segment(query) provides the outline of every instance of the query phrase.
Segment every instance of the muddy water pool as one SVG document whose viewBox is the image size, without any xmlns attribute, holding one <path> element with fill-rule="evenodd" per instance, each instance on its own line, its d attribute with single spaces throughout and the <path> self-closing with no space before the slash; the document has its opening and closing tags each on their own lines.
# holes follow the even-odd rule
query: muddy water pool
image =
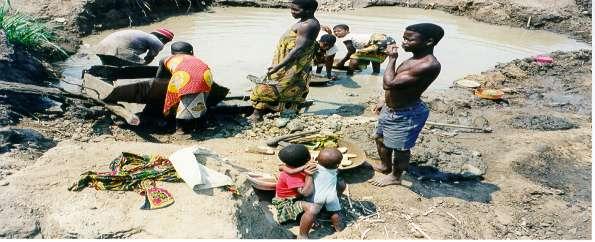
<svg viewBox="0 0 595 242">
<path fill-rule="evenodd" d="M 466 18 L 447 14 L 439 11 L 391 7 L 374 7 L 354 10 L 340 13 L 316 13 L 321 24 L 331 26 L 342 23 L 349 25 L 352 33 L 385 33 L 400 41 L 405 27 L 411 24 L 423 22 L 431 22 L 441 25 L 445 30 L 445 36 L 435 49 L 435 54 L 442 64 L 442 73 L 429 89 L 444 89 L 450 86 L 453 81 L 466 75 L 483 71 L 492 67 L 498 63 L 558 50 L 572 50 L 591 47 L 585 43 L 581 43 L 564 36 L 544 31 L 533 31 L 510 27 L 489 25 Z M 231 89 L 231 95 L 247 95 L 252 84 L 244 77 L 249 74 L 262 75 L 270 64 L 276 42 L 291 24 L 295 22 L 287 9 L 271 9 L 231 7 L 227 8 L 214 8 L 212 12 L 202 12 L 184 16 L 172 17 L 158 23 L 133 28 L 149 32 L 158 27 L 167 27 L 175 33 L 175 40 L 190 42 L 195 48 L 195 55 L 205 61 L 211 67 L 215 81 Z M 326 86 L 318 87 L 311 87 L 308 98 L 316 101 L 308 112 L 323 114 L 334 113 L 339 106 L 359 104 L 381 93 L 381 76 L 371 75 L 371 67 L 352 77 L 347 77 L 341 72 L 336 72 L 340 79 Z M 62 64 L 65 79 L 70 82 L 80 83 L 80 74 L 83 69 L 100 62 L 93 53 L 93 46 L 113 30 L 86 37 L 79 53 Z M 157 65 L 160 58 L 169 54 L 170 42 L 151 65 Z M 412 55 L 400 50 L 398 63 Z M 337 43 L 340 50 L 337 58 L 342 57 L 346 51 L 342 43 Z M 79 87 L 63 83 L 64 88 L 75 90 Z"/>
</svg>

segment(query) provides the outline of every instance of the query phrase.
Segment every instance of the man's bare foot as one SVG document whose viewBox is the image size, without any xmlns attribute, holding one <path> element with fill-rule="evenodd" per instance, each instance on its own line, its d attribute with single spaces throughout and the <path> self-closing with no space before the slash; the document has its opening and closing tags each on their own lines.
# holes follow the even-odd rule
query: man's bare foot
<svg viewBox="0 0 595 242">
<path fill-rule="evenodd" d="M 375 186 L 382 187 L 392 185 L 401 185 L 401 181 L 400 179 L 395 177 L 394 175 L 390 174 L 374 180 L 370 181 L 371 184 Z"/>
<path fill-rule="evenodd" d="M 337 225 L 333 225 L 334 230 L 337 232 L 341 232 L 344 228 L 345 227 L 341 224 Z"/>
<path fill-rule="evenodd" d="M 383 164 L 380 162 L 379 164 L 375 162 L 372 162 L 368 161 L 368 164 L 376 171 L 386 175 L 390 174 L 392 171 L 392 167 L 388 167 Z"/>
<path fill-rule="evenodd" d="M 299 234 L 301 235 L 297 235 L 297 239 L 299 240 L 302 239 L 309 239 L 308 235 L 303 235 Z"/>
</svg>

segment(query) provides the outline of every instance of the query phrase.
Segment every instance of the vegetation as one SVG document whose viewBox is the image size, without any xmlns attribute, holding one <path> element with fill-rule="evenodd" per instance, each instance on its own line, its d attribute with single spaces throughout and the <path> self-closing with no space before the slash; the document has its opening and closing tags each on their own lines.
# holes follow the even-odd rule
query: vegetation
<svg viewBox="0 0 595 242">
<path fill-rule="evenodd" d="M 10 7 L 10 1 L 6 0 L 0 7 L 0 30 L 4 31 L 9 42 L 31 49 L 40 49 L 44 47 L 49 47 L 58 51 L 67 56 L 67 53 L 61 48 L 51 41 L 54 40 L 55 36 L 50 28 L 44 24 L 37 22 L 32 18 L 19 12 L 9 13 Z"/>
</svg>

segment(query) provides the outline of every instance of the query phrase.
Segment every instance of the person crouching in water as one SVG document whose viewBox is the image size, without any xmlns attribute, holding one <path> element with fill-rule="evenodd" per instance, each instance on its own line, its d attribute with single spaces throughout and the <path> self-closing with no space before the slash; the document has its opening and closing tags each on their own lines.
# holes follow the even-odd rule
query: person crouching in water
<svg viewBox="0 0 595 242">
<path fill-rule="evenodd" d="M 277 213 L 277 219 L 279 223 L 284 223 L 290 221 L 297 221 L 299 215 L 302 214 L 300 221 L 300 225 L 298 239 L 308 238 L 308 233 L 314 222 L 316 214 L 314 204 L 304 200 L 304 198 L 309 196 L 313 193 L 314 187 L 312 176 L 315 171 L 316 167 L 308 164 L 311 158 L 309 151 L 304 145 L 298 144 L 292 144 L 280 150 L 278 156 L 288 169 L 302 168 L 302 171 L 291 174 L 281 170 L 275 189 L 275 196 L 271 203 L 275 206 Z"/>
<path fill-rule="evenodd" d="M 327 212 L 331 213 L 331 221 L 336 232 L 339 232 L 343 230 L 343 223 L 340 215 L 341 207 L 339 200 L 339 195 L 342 194 L 346 187 L 345 183 L 338 179 L 338 169 L 343 157 L 339 150 L 332 148 L 328 148 L 321 151 L 315 159 L 318 163 L 317 165 L 312 164 L 303 164 L 305 165 L 291 167 L 281 165 L 280 169 L 283 173 L 291 175 L 300 174 L 308 169 L 312 169 L 312 165 L 316 167 L 313 177 L 314 189 L 314 193 L 307 200 L 313 203 L 312 212 L 315 218 L 320 213 L 323 207 L 324 207 Z M 304 232 L 306 237 L 312 225 L 310 224 L 305 224 L 305 226 L 310 226 L 302 228 L 300 225 L 300 233 Z"/>
<path fill-rule="evenodd" d="M 186 133 L 190 132 L 195 128 L 197 123 L 205 123 L 204 115 L 207 112 L 206 101 L 212 85 L 212 75 L 209 66 L 201 60 L 193 55 L 193 49 L 192 45 L 186 42 L 176 42 L 171 45 L 171 55 L 162 59 L 160 62 L 156 77 L 158 79 L 168 78 L 170 76 L 165 95 L 165 99 L 162 112 L 165 117 L 170 117 L 175 116 L 177 130 Z"/>
<path fill-rule="evenodd" d="M 336 80 L 336 76 L 332 75 L 332 68 L 335 56 L 338 50 L 338 49 L 335 45 L 336 41 L 336 37 L 329 34 L 325 34 L 320 37 L 318 41 L 319 44 L 319 48 L 316 53 L 314 59 L 314 64 L 316 67 L 315 73 L 320 74 L 322 70 L 324 66 L 326 70 L 326 77 L 331 80 Z"/>
<path fill-rule="evenodd" d="M 346 75 L 353 75 L 355 70 L 367 67 L 367 65 L 371 63 L 373 70 L 373 74 L 380 74 L 380 65 L 387 59 L 386 49 L 389 45 L 397 43 L 393 38 L 385 34 L 380 33 L 366 34 L 358 34 L 350 33 L 349 27 L 344 24 L 340 24 L 333 27 L 332 32 L 337 38 L 345 44 L 347 51 L 347 53 L 343 59 L 337 64 L 338 68 L 343 69 L 346 62 L 349 61 Z M 322 29 L 331 35 L 330 28 L 326 27 Z"/>
<path fill-rule="evenodd" d="M 131 29 L 118 31 L 109 35 L 96 45 L 96 54 L 100 59 L 103 65 L 122 66 L 146 65 L 154 61 L 153 60 L 168 42 L 172 41 L 174 37 L 174 33 L 167 29 L 163 28 L 159 28 L 150 33 L 139 30 L 133 30 Z M 140 57 L 145 54 L 144 58 Z"/>
</svg>

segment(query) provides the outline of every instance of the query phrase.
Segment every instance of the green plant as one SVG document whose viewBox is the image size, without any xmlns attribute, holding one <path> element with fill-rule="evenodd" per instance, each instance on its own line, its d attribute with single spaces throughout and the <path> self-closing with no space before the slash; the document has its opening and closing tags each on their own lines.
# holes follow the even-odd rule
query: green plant
<svg viewBox="0 0 595 242">
<path fill-rule="evenodd" d="M 0 30 L 4 31 L 9 42 L 20 45 L 26 48 L 37 49 L 47 46 L 56 50 L 67 56 L 67 53 L 61 48 L 51 41 L 55 39 L 55 37 L 52 31 L 49 27 L 42 23 L 37 22 L 29 16 L 19 13 L 20 12 L 9 13 L 10 5 L 10 1 L 6 0 L 0 7 Z"/>
</svg>

